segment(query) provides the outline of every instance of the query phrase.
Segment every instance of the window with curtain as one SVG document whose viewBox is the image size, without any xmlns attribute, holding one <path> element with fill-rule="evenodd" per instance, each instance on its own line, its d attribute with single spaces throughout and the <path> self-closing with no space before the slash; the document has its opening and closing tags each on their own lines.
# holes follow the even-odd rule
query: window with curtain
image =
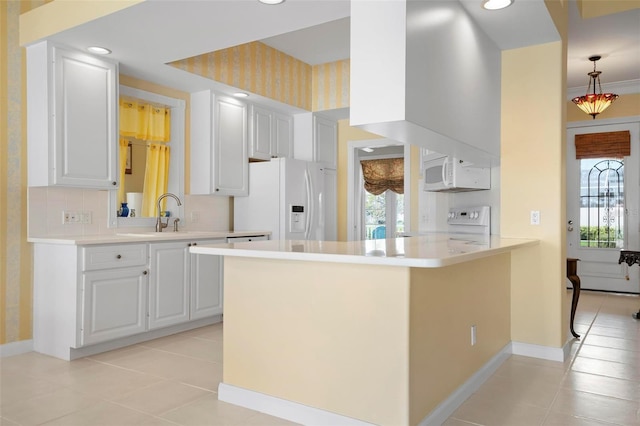
<svg viewBox="0 0 640 426">
<path fill-rule="evenodd" d="M 404 158 L 385 158 L 383 159 L 361 160 L 362 172 L 365 190 L 364 209 L 365 239 L 375 239 L 393 237 L 399 232 L 404 232 Z"/>
<path fill-rule="evenodd" d="M 123 182 L 118 193 L 118 202 L 127 202 L 127 193 L 142 193 L 142 200 L 136 215 L 143 217 L 152 217 L 157 215 L 155 202 L 160 195 L 168 191 L 170 152 L 169 143 L 171 139 L 171 108 L 135 100 L 123 98 L 120 102 L 120 181 Z M 133 166 L 130 172 L 125 173 L 125 166 L 128 159 Z M 126 159 L 131 154 L 134 158 Z"/>
</svg>

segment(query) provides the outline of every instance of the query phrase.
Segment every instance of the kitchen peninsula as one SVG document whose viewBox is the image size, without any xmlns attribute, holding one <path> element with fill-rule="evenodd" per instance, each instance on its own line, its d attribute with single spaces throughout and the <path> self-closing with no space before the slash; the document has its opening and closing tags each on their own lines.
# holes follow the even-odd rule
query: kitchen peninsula
<svg viewBox="0 0 640 426">
<path fill-rule="evenodd" d="M 493 236 L 483 241 L 464 235 L 433 234 L 424 236 L 349 242 L 277 240 L 191 247 L 191 253 L 224 255 L 224 377 L 219 389 L 219 399 L 307 424 L 359 424 L 416 425 L 510 343 L 510 251 L 539 244 L 536 240 L 510 239 Z"/>
</svg>

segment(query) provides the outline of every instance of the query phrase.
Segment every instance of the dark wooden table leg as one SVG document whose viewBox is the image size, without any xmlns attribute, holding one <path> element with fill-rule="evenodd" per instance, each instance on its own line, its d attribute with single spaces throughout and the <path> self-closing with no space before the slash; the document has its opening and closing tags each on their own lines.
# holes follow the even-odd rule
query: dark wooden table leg
<svg viewBox="0 0 640 426">
<path fill-rule="evenodd" d="M 640 251 L 625 250 L 621 250 L 619 259 L 617 264 L 626 263 L 630 267 L 635 264 L 640 265 Z M 632 314 L 632 317 L 637 320 L 640 320 L 640 310 L 636 313 Z"/>
<path fill-rule="evenodd" d="M 579 299 L 581 286 L 580 285 L 580 279 L 577 274 L 577 261 L 580 259 L 568 258 L 567 261 L 567 277 L 572 284 L 573 290 L 571 310 L 570 323 L 570 330 L 572 334 L 575 338 L 581 338 L 574 330 L 574 322 L 575 314 L 577 307 Z"/>
</svg>

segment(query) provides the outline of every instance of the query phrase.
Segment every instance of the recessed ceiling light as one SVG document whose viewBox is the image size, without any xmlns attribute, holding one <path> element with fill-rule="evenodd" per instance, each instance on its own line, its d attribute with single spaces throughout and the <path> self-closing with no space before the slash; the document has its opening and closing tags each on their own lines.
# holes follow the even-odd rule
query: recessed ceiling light
<svg viewBox="0 0 640 426">
<path fill-rule="evenodd" d="M 366 148 L 362 148 L 362 151 L 370 153 L 374 151 L 374 149 L 373 148 L 365 147 Z"/>
<path fill-rule="evenodd" d="M 106 48 L 97 46 L 91 46 L 86 49 L 89 51 L 96 54 L 105 55 L 112 53 L 112 51 Z"/>
<path fill-rule="evenodd" d="M 280 4 L 284 2 L 284 0 L 257 0 L 260 2 L 264 4 L 271 5 L 275 5 Z"/>
<path fill-rule="evenodd" d="M 238 97 L 242 97 L 242 98 L 250 96 L 249 95 L 249 94 L 245 92 L 237 92 L 232 96 Z"/>
<path fill-rule="evenodd" d="M 513 3 L 513 0 L 485 0 L 482 4 L 482 8 L 489 10 L 497 10 L 505 8 L 509 6 Z"/>
</svg>

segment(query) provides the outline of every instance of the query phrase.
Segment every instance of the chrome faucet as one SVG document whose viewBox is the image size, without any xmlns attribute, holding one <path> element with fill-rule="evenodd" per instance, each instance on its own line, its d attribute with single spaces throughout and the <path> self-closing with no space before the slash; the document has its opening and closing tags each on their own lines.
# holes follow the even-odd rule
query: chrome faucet
<svg viewBox="0 0 640 426">
<path fill-rule="evenodd" d="M 162 230 L 168 226 L 169 218 L 165 224 L 161 218 L 161 208 L 160 204 L 162 199 L 166 197 L 173 197 L 176 201 L 178 206 L 182 206 L 180 199 L 175 195 L 171 193 L 165 193 L 158 197 L 157 204 L 157 218 L 155 230 L 157 232 L 162 232 Z"/>
</svg>

